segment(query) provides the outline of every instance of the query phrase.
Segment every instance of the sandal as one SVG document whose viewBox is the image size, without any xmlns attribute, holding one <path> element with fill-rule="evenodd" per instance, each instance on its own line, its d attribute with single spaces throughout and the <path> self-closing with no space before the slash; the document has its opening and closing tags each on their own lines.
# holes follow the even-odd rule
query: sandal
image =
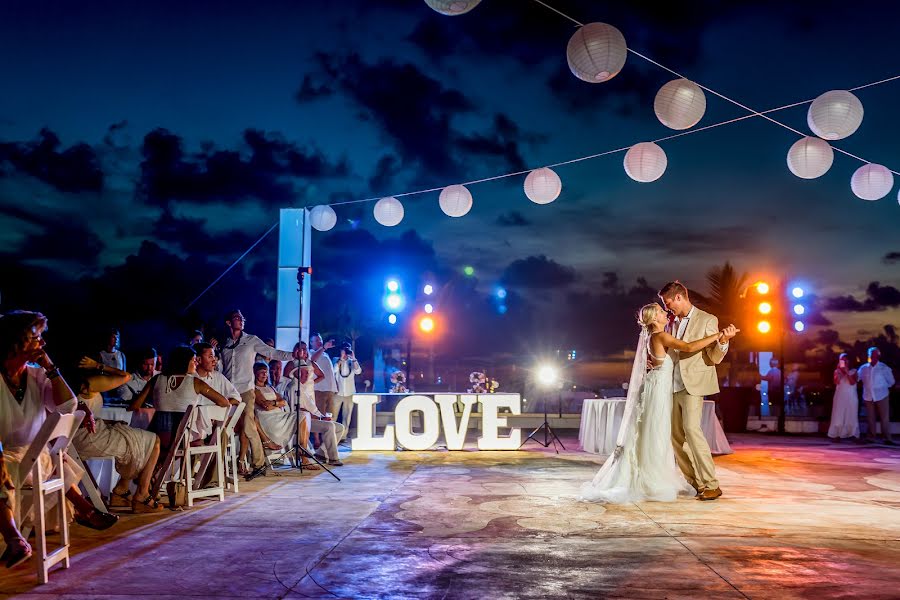
<svg viewBox="0 0 900 600">
<path fill-rule="evenodd" d="M 320 470 L 320 467 L 314 463 L 310 462 L 306 463 L 301 463 L 302 469 L 313 471 L 318 470 Z"/>
<path fill-rule="evenodd" d="M 8 544 L 6 549 L 0 557 L 0 561 L 5 561 L 6 568 L 14 568 L 32 556 L 32 549 L 25 539 L 19 538 Z"/>
<path fill-rule="evenodd" d="M 87 515 L 82 515 L 76 514 L 75 519 L 76 523 L 95 530 L 104 530 L 109 528 L 117 522 L 119 518 L 118 515 L 99 511 L 94 509 Z"/>
<path fill-rule="evenodd" d="M 122 494 L 118 494 L 114 492 L 111 493 L 109 507 L 127 507 L 131 506 L 133 499 L 131 496 L 131 492 L 127 491 L 126 493 Z"/>
<path fill-rule="evenodd" d="M 263 441 L 262 445 L 265 449 L 274 451 L 283 449 L 282 448 L 282 447 L 273 441 L 272 440 L 268 440 L 264 442 Z"/>
<path fill-rule="evenodd" d="M 148 495 L 147 499 L 139 500 L 137 498 L 133 498 L 131 504 L 132 510 L 135 514 L 146 513 L 154 513 L 163 510 L 164 507 L 154 498 Z"/>
</svg>

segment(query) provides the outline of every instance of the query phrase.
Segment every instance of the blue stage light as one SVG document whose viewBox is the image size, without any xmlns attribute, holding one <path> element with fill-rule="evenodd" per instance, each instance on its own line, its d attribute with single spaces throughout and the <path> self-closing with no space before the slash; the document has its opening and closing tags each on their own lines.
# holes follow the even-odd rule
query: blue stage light
<svg viewBox="0 0 900 600">
<path fill-rule="evenodd" d="M 798 332 L 803 332 L 805 329 L 805 324 L 801 321 L 796 321 L 794 324 L 794 329 Z"/>
<path fill-rule="evenodd" d="M 801 315 L 805 314 L 805 306 L 801 304 L 798 304 L 794 305 L 793 310 L 796 315 Z"/>
<path fill-rule="evenodd" d="M 798 298 L 798 299 L 803 297 L 805 293 L 803 289 L 804 288 L 798 287 L 800 286 L 795 286 L 792 290 L 791 292 L 794 298 Z"/>
<path fill-rule="evenodd" d="M 428 303 L 424 305 L 424 311 L 429 314 L 433 313 L 434 308 L 432 304 Z"/>
<path fill-rule="evenodd" d="M 391 293 L 386 296 L 385 303 L 386 307 L 391 310 L 398 310 L 401 308 L 403 301 L 402 297 L 398 294 L 394 293 Z"/>
<path fill-rule="evenodd" d="M 397 321 L 397 315 L 395 314 L 390 314 L 388 317 L 388 321 L 390 325 L 395 325 Z"/>
<path fill-rule="evenodd" d="M 498 287 L 496 290 L 496 296 L 500 299 L 505 299 L 507 296 L 507 291 L 502 287 Z"/>
<path fill-rule="evenodd" d="M 433 293 L 434 289 L 432 285 L 430 284 L 426 284 L 423 289 L 424 294 L 426 295 L 430 295 Z"/>
<path fill-rule="evenodd" d="M 386 282 L 386 288 L 387 288 L 389 292 L 397 292 L 399 288 L 399 282 L 396 280 L 391 279 Z"/>
<path fill-rule="evenodd" d="M 499 314 L 506 314 L 507 310 L 508 310 L 506 305 L 505 304 L 503 305 L 499 305 L 497 311 L 498 309 Z"/>
</svg>

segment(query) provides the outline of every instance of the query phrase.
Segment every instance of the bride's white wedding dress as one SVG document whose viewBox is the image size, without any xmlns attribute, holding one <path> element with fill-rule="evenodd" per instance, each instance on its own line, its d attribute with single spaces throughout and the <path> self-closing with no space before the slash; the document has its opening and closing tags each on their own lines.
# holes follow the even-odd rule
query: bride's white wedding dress
<svg viewBox="0 0 900 600">
<path fill-rule="evenodd" d="M 673 374 L 674 364 L 670 356 L 652 357 L 652 368 L 646 372 L 649 336 L 643 333 L 637 350 L 644 355 L 637 354 L 624 416 L 617 440 L 617 450 L 609 457 L 591 482 L 582 487 L 581 496 L 584 500 L 619 504 L 643 501 L 674 501 L 679 494 L 695 494 L 694 490 L 687 482 L 676 464 L 671 443 L 671 423 L 673 403 Z"/>
</svg>

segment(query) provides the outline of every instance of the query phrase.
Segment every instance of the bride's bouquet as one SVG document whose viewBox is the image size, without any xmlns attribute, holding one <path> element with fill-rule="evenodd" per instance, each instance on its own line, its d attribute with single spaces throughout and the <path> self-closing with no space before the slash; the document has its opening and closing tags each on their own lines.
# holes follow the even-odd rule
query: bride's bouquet
<svg viewBox="0 0 900 600">
<path fill-rule="evenodd" d="M 408 392 L 406 385 L 406 378 L 404 372 L 399 370 L 393 372 L 390 379 L 392 384 L 391 393 L 404 393 Z"/>
</svg>

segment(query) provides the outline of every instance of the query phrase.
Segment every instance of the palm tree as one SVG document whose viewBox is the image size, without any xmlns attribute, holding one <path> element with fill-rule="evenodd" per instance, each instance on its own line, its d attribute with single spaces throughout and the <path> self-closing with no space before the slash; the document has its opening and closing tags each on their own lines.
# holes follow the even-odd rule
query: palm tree
<svg viewBox="0 0 900 600">
<path fill-rule="evenodd" d="M 709 289 L 708 295 L 693 293 L 699 305 L 718 317 L 720 324 L 724 325 L 734 323 L 740 327 L 742 311 L 742 294 L 746 291 L 748 279 L 747 272 L 739 275 L 731 264 L 727 261 L 723 266 L 711 268 L 707 273 L 706 278 Z"/>
</svg>

